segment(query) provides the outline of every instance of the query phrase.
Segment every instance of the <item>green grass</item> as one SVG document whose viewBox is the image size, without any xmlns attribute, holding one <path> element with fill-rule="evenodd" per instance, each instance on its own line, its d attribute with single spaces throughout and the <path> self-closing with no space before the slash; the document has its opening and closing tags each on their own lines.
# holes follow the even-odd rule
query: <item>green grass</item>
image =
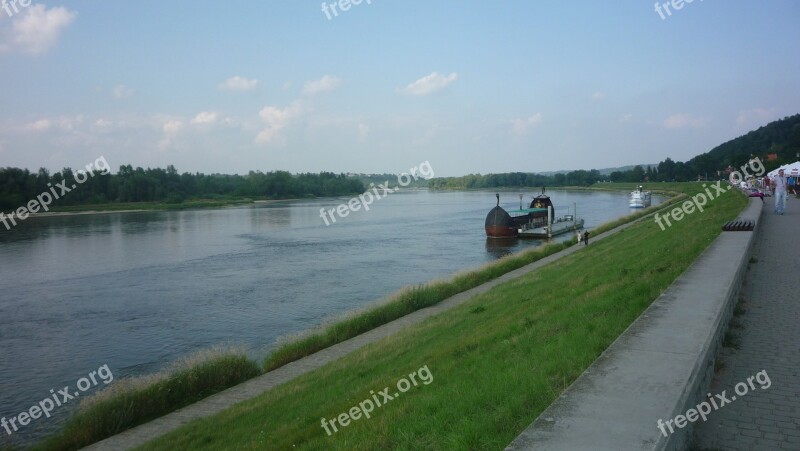
<svg viewBox="0 0 800 451">
<path fill-rule="evenodd" d="M 709 202 L 705 211 L 692 213 L 663 232 L 652 220 L 646 220 L 520 278 L 501 285 L 445 313 L 436 316 L 210 418 L 195 421 L 141 448 L 158 450 L 195 449 L 502 449 L 566 388 L 681 274 L 720 233 L 720 224 L 737 216 L 748 200 L 735 190 Z M 333 418 L 386 387 L 393 389 L 397 381 L 427 364 L 434 378 L 430 385 L 420 385 L 374 411 L 371 419 L 361 418 L 329 437 L 320 425 L 320 418 Z M 688 184 L 682 191 L 700 190 L 700 184 Z"/>
<path fill-rule="evenodd" d="M 114 390 L 92 399 L 67 425 L 62 433 L 43 444 L 39 449 L 75 449 L 163 415 L 259 374 L 257 366 L 238 353 L 224 352 L 182 363 L 166 373 L 116 385 Z M 417 310 L 428 306 L 572 245 L 576 241 L 572 240 L 565 243 L 553 244 L 507 257 L 480 268 L 462 273 L 447 281 L 439 281 L 403 290 L 390 297 L 387 302 L 350 314 L 342 320 L 324 327 L 280 347 L 265 360 L 265 368 L 271 369 L 367 331 Z M 657 208 L 663 208 L 664 204 L 603 225 L 593 231 L 594 235 L 642 216 Z M 479 304 L 469 311 L 474 315 L 480 315 L 487 309 Z M 675 186 L 674 191 L 691 191 L 690 183 Z M 674 204 L 682 196 L 668 200 Z M 624 185 L 618 189 L 630 189 Z"/>
<path fill-rule="evenodd" d="M 564 249 L 574 244 L 575 240 L 550 244 L 537 248 L 533 248 L 514 255 L 507 256 L 479 268 L 461 273 L 446 281 L 436 281 L 428 284 L 403 289 L 390 296 L 387 301 L 377 306 L 369 306 L 364 309 L 350 313 L 346 317 L 335 320 L 330 324 L 293 338 L 280 345 L 267 356 L 264 363 L 264 371 L 269 371 L 361 334 L 420 309 L 436 304 L 454 295 L 475 287 L 528 264 Z M 591 231 L 593 236 L 644 216 L 664 207 L 685 199 L 685 195 L 680 195 L 670 199 L 666 202 L 604 224 Z M 686 186 L 677 187 L 686 190 Z"/>
<path fill-rule="evenodd" d="M 458 274 L 449 280 L 437 281 L 422 285 L 403 289 L 392 295 L 385 302 L 350 313 L 346 317 L 335 319 L 329 324 L 290 340 L 279 346 L 268 355 L 263 365 L 266 372 L 368 331 L 418 310 L 438 303 L 452 296 L 480 285 L 521 267 L 571 246 L 576 242 L 572 240 L 560 243 L 554 243 L 507 256 L 479 268 Z"/>
<path fill-rule="evenodd" d="M 678 194 L 668 199 L 664 202 L 630 214 L 619 218 L 615 220 L 604 223 L 599 226 L 592 231 L 592 235 L 596 236 L 604 232 L 615 228 L 619 226 L 643 217 L 667 207 L 672 206 L 687 199 L 689 197 L 684 194 Z"/>
<path fill-rule="evenodd" d="M 66 424 L 60 433 L 33 448 L 40 450 L 75 450 L 154 419 L 261 374 L 258 365 L 237 351 L 228 349 L 215 349 L 190 356 L 162 373 L 152 376 L 116 381 L 107 389 L 81 403 L 79 410 Z"/>
</svg>

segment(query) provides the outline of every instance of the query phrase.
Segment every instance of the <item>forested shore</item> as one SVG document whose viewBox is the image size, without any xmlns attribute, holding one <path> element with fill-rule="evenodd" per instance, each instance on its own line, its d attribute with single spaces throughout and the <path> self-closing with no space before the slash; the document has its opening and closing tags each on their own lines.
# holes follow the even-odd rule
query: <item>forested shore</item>
<svg viewBox="0 0 800 451">
<path fill-rule="evenodd" d="M 200 199 L 216 200 L 241 198 L 264 199 L 285 199 L 292 198 L 338 196 L 362 193 L 366 189 L 362 181 L 345 175 L 328 172 L 293 174 L 286 171 L 272 171 L 268 172 L 252 171 L 245 175 L 210 174 L 184 172 L 180 174 L 172 164 L 166 168 L 134 168 L 130 165 L 122 165 L 117 173 L 94 171 L 90 176 L 68 168 L 52 173 L 42 167 L 36 172 L 18 168 L 0 168 L 0 211 L 10 211 L 24 205 L 30 200 L 56 186 L 76 187 L 53 202 L 53 206 L 69 206 L 145 202 L 159 202 L 169 204 L 180 204 L 186 201 Z M 86 179 L 82 182 L 76 181 L 76 174 L 80 180 Z"/>
</svg>

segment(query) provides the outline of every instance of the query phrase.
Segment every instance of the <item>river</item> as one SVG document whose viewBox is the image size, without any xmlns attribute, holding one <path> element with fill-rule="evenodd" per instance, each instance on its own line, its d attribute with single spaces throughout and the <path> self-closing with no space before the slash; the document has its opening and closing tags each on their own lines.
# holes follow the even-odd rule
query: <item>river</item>
<svg viewBox="0 0 800 451">
<path fill-rule="evenodd" d="M 106 364 L 115 378 L 154 372 L 196 350 L 222 344 L 244 344 L 259 361 L 279 337 L 309 329 L 330 317 L 369 304 L 405 286 L 445 277 L 527 247 L 541 245 L 542 241 L 520 240 L 498 246 L 486 239 L 483 228 L 485 216 L 495 204 L 494 191 L 436 192 L 408 190 L 392 194 L 373 203 L 369 211 L 357 211 L 327 227 L 320 216 L 320 208 L 333 208 L 348 198 L 285 201 L 242 207 L 203 210 L 139 212 L 31 218 L 10 231 L 0 230 L 0 416 L 13 417 L 66 385 L 74 386 L 78 379 Z M 550 190 L 556 208 L 576 205 L 588 228 L 629 213 L 626 193 Z M 13 439 L 28 441 L 60 425 L 78 400 L 15 432 Z M 503 193 L 500 204 L 508 209 L 519 208 L 518 192 Z"/>
</svg>

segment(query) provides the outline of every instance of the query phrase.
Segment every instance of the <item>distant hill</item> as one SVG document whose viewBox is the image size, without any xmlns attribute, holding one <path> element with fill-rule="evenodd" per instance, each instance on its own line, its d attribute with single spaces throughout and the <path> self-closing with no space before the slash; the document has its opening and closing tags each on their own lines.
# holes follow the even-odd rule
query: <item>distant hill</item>
<svg viewBox="0 0 800 451">
<path fill-rule="evenodd" d="M 640 164 L 636 165 L 630 165 L 619 167 L 612 168 L 598 169 L 597 170 L 600 174 L 605 176 L 609 175 L 613 172 L 624 172 L 633 170 L 636 166 L 640 166 L 645 169 L 649 167 L 657 168 L 657 164 Z M 548 176 L 552 176 L 556 174 L 567 174 L 575 170 L 558 170 L 560 171 L 536 172 L 539 174 Z"/>
<path fill-rule="evenodd" d="M 707 152 L 696 156 L 687 162 L 675 162 L 668 158 L 657 164 L 644 164 L 602 169 L 597 170 L 601 176 L 609 176 L 613 173 L 618 173 L 611 179 L 621 179 L 620 174 L 629 174 L 638 166 L 647 171 L 648 167 L 655 169 L 655 175 L 648 177 L 652 180 L 688 180 L 697 178 L 698 176 L 715 175 L 729 166 L 738 167 L 755 157 L 760 157 L 769 171 L 783 164 L 800 160 L 800 113 L 770 123 L 746 134 L 719 145 Z M 567 174 L 574 171 L 563 170 L 537 173 L 546 176 L 553 176 L 557 174 Z M 777 159 L 770 160 L 768 156 L 773 154 Z"/>
<path fill-rule="evenodd" d="M 782 164 L 798 161 L 800 152 L 800 113 L 770 123 L 744 135 L 726 142 L 701 155 L 696 156 L 688 162 L 697 172 L 722 170 L 729 165 L 735 167 L 739 166 L 756 156 L 762 159 L 769 169 L 776 167 Z M 775 154 L 778 158 L 768 162 L 768 154 Z"/>
<path fill-rule="evenodd" d="M 602 175 L 609 175 L 613 172 L 619 172 L 632 171 L 637 165 L 645 169 L 649 167 L 653 168 L 657 167 L 657 164 L 653 163 L 651 164 L 646 164 L 630 165 L 621 167 L 613 168 L 599 169 L 598 172 Z"/>
<path fill-rule="evenodd" d="M 738 168 L 745 164 L 752 158 L 759 157 L 768 171 L 782 164 L 792 162 L 800 158 L 800 113 L 768 124 L 746 134 L 722 144 L 701 155 L 696 156 L 687 162 L 675 161 L 669 158 L 657 164 L 630 165 L 621 167 L 596 170 L 557 171 L 536 173 L 525 173 L 521 172 L 494 174 L 470 174 L 460 177 L 435 178 L 427 183 L 429 187 L 435 189 L 480 189 L 500 187 L 575 186 L 584 186 L 606 180 L 614 182 L 673 181 L 679 182 L 702 179 L 713 180 L 726 177 L 725 169 L 729 167 Z"/>
</svg>

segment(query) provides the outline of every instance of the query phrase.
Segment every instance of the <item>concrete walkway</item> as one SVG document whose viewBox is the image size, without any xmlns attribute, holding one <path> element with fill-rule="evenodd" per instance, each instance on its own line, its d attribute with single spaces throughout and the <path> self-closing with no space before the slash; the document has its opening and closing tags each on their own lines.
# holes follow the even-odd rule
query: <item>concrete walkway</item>
<svg viewBox="0 0 800 451">
<path fill-rule="evenodd" d="M 160 418 L 106 439 L 86 448 L 88 450 L 120 450 L 134 448 L 172 431 L 196 419 L 214 415 L 236 404 L 259 395 L 268 390 L 321 367 L 367 345 L 380 340 L 410 326 L 420 323 L 426 319 L 462 304 L 474 297 L 488 291 L 496 286 L 517 278 L 566 256 L 583 249 L 584 245 L 576 245 L 513 271 L 491 281 L 451 297 L 434 306 L 422 309 L 377 328 L 260 376 Z M 653 216 L 649 215 L 635 221 L 621 226 L 596 236 L 591 236 L 590 244 L 623 230 L 640 221 L 649 220 Z"/>
<path fill-rule="evenodd" d="M 722 232 L 688 269 L 675 280 L 616 341 L 525 430 L 505 449 L 510 450 L 661 450 L 685 449 L 690 442 L 692 423 L 677 419 L 704 399 L 713 376 L 713 363 L 722 345 L 722 338 L 733 312 L 756 232 Z M 739 217 L 758 222 L 762 212 L 762 201 L 753 199 Z"/>
<path fill-rule="evenodd" d="M 715 374 L 710 393 L 717 394 L 725 390 L 728 396 L 735 395 L 735 386 L 761 371 L 765 370 L 771 384 L 753 383 L 757 387 L 711 414 L 707 422 L 699 424 L 695 432 L 694 450 L 800 450 L 800 279 L 797 274 L 800 269 L 800 247 L 797 242 L 800 229 L 800 202 L 791 196 L 787 201 L 787 213 L 783 216 L 773 215 L 772 199 L 767 198 L 755 243 L 753 256 L 758 262 L 752 262 L 745 278 L 742 306 L 746 311 L 733 320 L 740 325 L 731 329 L 739 349 L 725 348 L 721 356 L 722 368 Z"/>
</svg>

